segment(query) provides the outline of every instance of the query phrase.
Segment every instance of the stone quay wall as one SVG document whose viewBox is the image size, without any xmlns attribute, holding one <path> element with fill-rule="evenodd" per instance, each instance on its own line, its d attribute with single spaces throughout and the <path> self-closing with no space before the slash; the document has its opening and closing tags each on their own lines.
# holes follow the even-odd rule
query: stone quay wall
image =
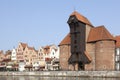
<svg viewBox="0 0 120 80">
<path fill-rule="evenodd" d="M 120 77 L 120 71 L 40 71 L 38 72 L 0 72 L 0 76 L 34 76 L 49 77 Z"/>
</svg>

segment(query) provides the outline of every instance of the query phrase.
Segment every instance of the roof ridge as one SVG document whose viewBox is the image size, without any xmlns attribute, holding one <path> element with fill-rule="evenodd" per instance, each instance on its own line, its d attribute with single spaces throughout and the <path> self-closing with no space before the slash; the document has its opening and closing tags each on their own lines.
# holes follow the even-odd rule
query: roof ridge
<svg viewBox="0 0 120 80">
<path fill-rule="evenodd" d="M 69 16 L 76 16 L 76 18 L 80 21 L 93 27 L 93 26 L 89 20 L 84 16 L 76 11 L 75 11 Z"/>
<path fill-rule="evenodd" d="M 111 36 L 111 34 L 103 25 L 103 27 L 105 31 L 104 31 L 106 35 L 110 37 L 110 35 L 112 39 L 113 37 L 114 41 L 116 39 L 114 38 L 112 34 Z"/>
<path fill-rule="evenodd" d="M 59 45 L 65 45 L 70 44 L 70 33 L 68 33 L 60 43 Z"/>
<path fill-rule="evenodd" d="M 26 48 L 25 47 L 29 45 L 26 43 L 20 42 L 21 46 L 22 44 L 22 47 Z"/>
<path fill-rule="evenodd" d="M 87 18 L 80 13 L 76 11 L 72 12 L 77 15 L 78 14 L 83 17 L 87 19 Z"/>
</svg>

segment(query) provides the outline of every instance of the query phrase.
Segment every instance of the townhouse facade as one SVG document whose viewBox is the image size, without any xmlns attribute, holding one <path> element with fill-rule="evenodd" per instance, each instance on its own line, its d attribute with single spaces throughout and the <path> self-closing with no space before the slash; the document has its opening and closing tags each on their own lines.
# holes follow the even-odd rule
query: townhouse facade
<svg viewBox="0 0 120 80">
<path fill-rule="evenodd" d="M 33 66 L 38 60 L 37 52 L 34 47 L 27 46 L 29 45 L 26 43 L 21 43 L 21 41 L 18 45 L 17 50 L 17 63 L 18 61 L 20 71 L 29 70 L 29 71 L 34 69 Z M 35 67 L 35 66 L 34 65 L 34 67 Z"/>
<path fill-rule="evenodd" d="M 5 56 L 4 57 L 4 52 L 2 51 L 0 51 L 0 61 L 2 61 L 3 60 Z"/>
<path fill-rule="evenodd" d="M 23 54 L 25 49 L 27 45 L 26 43 L 21 43 L 21 41 L 18 45 L 17 50 L 16 48 L 17 52 L 16 50 L 17 54 L 17 62 L 21 62 L 24 61 L 24 55 Z"/>
<path fill-rule="evenodd" d="M 26 65 L 30 65 L 34 64 L 37 60 L 37 53 L 34 48 L 35 47 L 31 47 L 27 46 L 26 47 L 23 53 L 24 59 L 24 61 Z"/>
<path fill-rule="evenodd" d="M 57 47 L 56 45 L 53 44 L 53 45 L 48 45 L 44 47 L 40 47 L 38 51 L 39 63 L 40 63 L 40 67 L 42 67 L 43 68 L 44 67 L 44 70 L 58 70 L 59 69 L 59 47 Z M 57 61 L 58 63 L 55 63 Z M 55 63 L 55 64 L 54 64 Z"/>
<path fill-rule="evenodd" d="M 15 60 L 16 61 L 17 60 L 17 56 L 16 49 L 13 49 L 11 53 L 11 60 Z"/>
</svg>

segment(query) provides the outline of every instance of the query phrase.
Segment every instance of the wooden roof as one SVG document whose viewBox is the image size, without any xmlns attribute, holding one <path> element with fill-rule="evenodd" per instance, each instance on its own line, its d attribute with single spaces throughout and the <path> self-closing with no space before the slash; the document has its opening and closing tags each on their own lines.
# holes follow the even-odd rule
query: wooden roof
<svg viewBox="0 0 120 80">
<path fill-rule="evenodd" d="M 87 52 L 85 51 L 84 53 L 74 54 L 71 55 L 68 61 L 69 63 L 70 64 L 78 62 L 84 62 L 82 63 L 87 64 L 91 62 L 91 59 Z"/>
<path fill-rule="evenodd" d="M 92 26 L 91 22 L 85 17 L 76 11 L 75 11 L 69 16 L 76 16 L 76 18 L 80 21 L 84 23 Z"/>
</svg>

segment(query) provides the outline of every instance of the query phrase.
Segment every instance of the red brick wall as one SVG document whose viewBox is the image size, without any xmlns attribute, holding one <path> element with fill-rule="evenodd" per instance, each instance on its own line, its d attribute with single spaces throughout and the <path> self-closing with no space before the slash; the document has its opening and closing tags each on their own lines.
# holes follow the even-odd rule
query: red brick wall
<svg viewBox="0 0 120 80">
<path fill-rule="evenodd" d="M 95 60 L 96 61 L 95 64 L 96 62 L 95 66 L 96 70 L 114 70 L 115 69 L 114 66 L 115 63 L 114 62 L 115 46 L 115 45 L 114 41 L 99 41 L 97 42 L 96 43 L 96 47 Z"/>
<path fill-rule="evenodd" d="M 87 43 L 86 46 L 86 50 L 91 59 L 91 63 L 85 65 L 85 70 L 91 71 L 95 70 L 95 43 Z"/>
<path fill-rule="evenodd" d="M 70 45 L 63 45 L 59 46 L 60 48 L 60 66 L 62 70 L 68 70 L 69 69 L 68 60 L 71 54 L 70 51 Z"/>
</svg>

